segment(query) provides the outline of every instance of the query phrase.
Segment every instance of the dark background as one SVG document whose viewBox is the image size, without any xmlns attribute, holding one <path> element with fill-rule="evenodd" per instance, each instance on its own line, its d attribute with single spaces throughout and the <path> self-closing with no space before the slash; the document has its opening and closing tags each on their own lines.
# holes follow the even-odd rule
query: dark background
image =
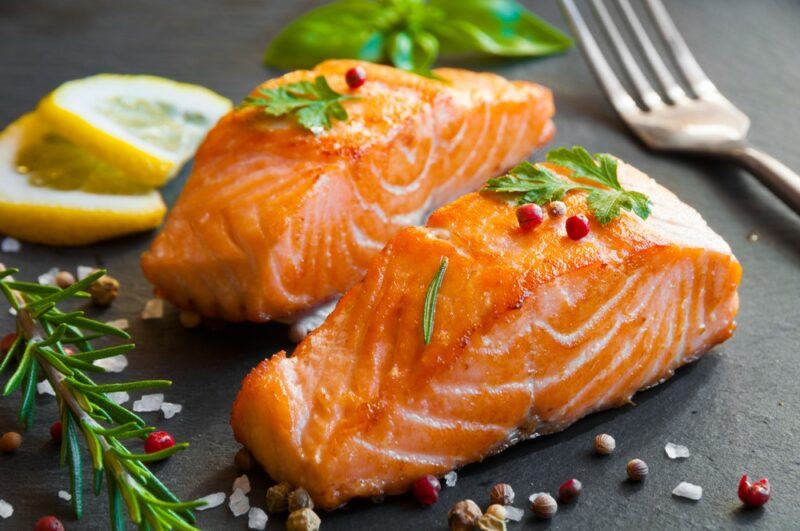
<svg viewBox="0 0 800 531">
<path fill-rule="evenodd" d="M 439 504 L 423 510 L 406 497 L 394 498 L 379 506 L 361 502 L 322 517 L 324 529 L 444 529 L 448 508 L 459 499 L 472 498 L 485 508 L 492 483 L 511 482 L 523 507 L 530 492 L 554 491 L 564 479 L 581 478 L 586 490 L 576 506 L 562 507 L 552 523 L 540 523 L 525 515 L 524 527 L 579 528 L 797 528 L 800 524 L 800 396 L 798 392 L 800 341 L 800 220 L 743 172 L 729 165 L 651 154 L 629 136 L 603 99 L 577 50 L 542 60 L 469 63 L 465 66 L 493 70 L 510 78 L 535 80 L 555 89 L 558 132 L 552 145 L 582 144 L 591 150 L 611 152 L 643 169 L 701 212 L 712 227 L 728 241 L 745 269 L 736 337 L 660 387 L 634 397 L 637 405 L 591 416 L 565 432 L 520 444 L 500 455 L 461 470 L 457 487 L 444 491 Z M 0 125 L 33 108 L 40 97 L 66 80 L 103 72 L 154 74 L 207 86 L 237 101 L 259 82 L 276 74 L 260 66 L 264 46 L 290 19 L 317 4 L 309 1 L 1 0 L 0 5 Z M 32 279 L 54 266 L 73 269 L 79 264 L 106 266 L 122 283 L 122 294 L 102 319 L 128 317 L 138 349 L 130 355 L 126 378 L 166 377 L 175 380 L 166 400 L 184 404 L 184 412 L 167 421 L 158 413 L 144 414 L 148 420 L 193 445 L 189 450 L 157 466 L 160 477 L 184 499 L 229 489 L 237 473 L 231 462 L 237 448 L 228 425 L 229 409 L 242 377 L 263 357 L 289 345 L 285 326 L 234 325 L 185 331 L 171 309 L 163 320 L 143 321 L 138 317 L 151 292 L 139 269 L 138 258 L 153 234 L 144 234 L 86 248 L 58 249 L 25 244 L 20 255 L 0 255 L 0 260 L 23 269 L 22 277 Z M 795 1 L 667 1 L 668 8 L 709 76 L 753 121 L 751 139 L 795 169 L 800 169 L 800 29 L 800 5 Z M 87 494 L 84 519 L 76 523 L 67 504 L 56 497 L 58 489 L 69 489 L 66 471 L 57 468 L 57 450 L 46 433 L 57 412 L 51 396 L 38 396 L 38 421 L 15 456 L 0 455 L 0 496 L 14 505 L 15 515 L 0 522 L 0 529 L 29 529 L 40 515 L 55 514 L 71 529 L 106 529 L 105 496 Z M 763 510 L 742 510 L 736 496 L 736 484 L 742 473 L 770 477 L 774 498 Z M 225 506 L 199 513 L 199 526 L 209 529 L 246 529 L 246 516 L 235 520 Z M 651 473 L 644 485 L 626 483 L 624 465 L 633 456 L 647 460 Z M 591 455 L 592 438 L 601 431 L 616 436 L 618 452 L 605 459 Z M 693 503 L 670 496 L 672 489 L 683 479 L 704 486 L 704 499 Z M 15 419 L 19 395 L 0 401 L 0 432 L 19 428 Z M 548 20 L 564 27 L 555 2 L 529 1 L 525 3 Z M 693 455 L 686 461 L 668 461 L 662 448 L 667 441 L 688 445 Z M 251 502 L 263 508 L 267 478 L 253 471 Z M 170 203 L 178 195 L 188 170 L 163 190 Z M 4 309 L 0 313 L 0 331 L 9 329 L 12 321 Z M 274 517 L 269 528 L 282 527 L 282 517 Z M 746 239 L 753 230 L 760 236 L 755 244 Z"/>
</svg>

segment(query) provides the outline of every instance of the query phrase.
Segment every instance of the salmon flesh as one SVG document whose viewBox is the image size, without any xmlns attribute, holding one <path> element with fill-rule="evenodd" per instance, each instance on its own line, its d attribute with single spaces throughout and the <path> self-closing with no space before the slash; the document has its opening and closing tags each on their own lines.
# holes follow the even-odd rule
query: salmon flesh
<svg viewBox="0 0 800 531">
<path fill-rule="evenodd" d="M 566 236 L 563 217 L 549 216 L 532 232 L 519 229 L 513 205 L 488 194 L 471 193 L 433 212 L 425 227 L 406 228 L 393 237 L 372 263 L 364 279 L 346 293 L 324 324 L 300 343 L 290 358 L 283 351 L 260 364 L 245 378 L 231 415 L 236 439 L 246 446 L 274 479 L 307 488 L 320 508 L 332 509 L 355 497 L 402 493 L 423 474 L 437 475 L 484 458 L 530 436 L 561 430 L 589 413 L 626 404 L 636 391 L 663 382 L 677 369 L 733 335 L 741 268 L 726 242 L 709 228 L 697 212 L 641 172 L 620 162 L 618 175 L 625 188 L 646 193 L 653 202 L 652 214 L 646 221 L 626 212 L 603 228 L 588 213 L 584 191 L 566 197 L 568 215 L 584 213 L 590 218 L 591 234 L 576 243 Z M 437 297 L 432 341 L 425 346 L 422 333 L 423 299 L 443 256 L 450 260 Z"/>
<path fill-rule="evenodd" d="M 239 108 L 223 118 L 209 134 L 198 151 L 193 170 L 164 227 L 142 259 L 142 268 L 158 294 L 180 307 L 227 320 L 264 321 L 278 319 L 289 322 L 346 291 L 363 277 L 370 261 L 399 229 L 422 223 L 431 209 L 480 186 L 483 182 L 526 158 L 533 150 L 549 140 L 554 132 L 552 92 L 530 82 L 508 81 L 496 75 L 453 69 L 436 69 L 443 82 L 390 67 L 348 60 L 324 61 L 312 71 L 296 71 L 262 85 L 266 89 L 323 75 L 334 90 L 360 98 L 343 103 L 350 117 L 317 135 L 301 127 L 292 118 L 272 118 L 256 107 Z M 347 88 L 344 73 L 358 64 L 366 70 L 367 82 L 355 91 Z"/>
</svg>

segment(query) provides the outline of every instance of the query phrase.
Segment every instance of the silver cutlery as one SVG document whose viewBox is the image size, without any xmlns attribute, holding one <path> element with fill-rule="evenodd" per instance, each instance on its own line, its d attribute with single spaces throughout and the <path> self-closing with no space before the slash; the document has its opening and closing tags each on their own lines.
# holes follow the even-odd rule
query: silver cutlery
<svg viewBox="0 0 800 531">
<path fill-rule="evenodd" d="M 650 16 L 671 56 L 672 63 L 690 91 L 686 92 L 676 80 L 642 24 L 629 0 L 616 0 L 617 9 L 639 50 L 661 90 L 655 90 L 642 70 L 603 0 L 590 0 L 591 7 L 633 89 L 633 96 L 628 92 L 609 64 L 574 0 L 559 0 L 564 14 L 590 67 L 616 112 L 645 145 L 654 150 L 693 153 L 732 160 L 748 169 L 793 210 L 800 215 L 800 176 L 779 161 L 748 143 L 746 137 L 750 124 L 749 118 L 724 97 L 702 70 L 669 15 L 661 0 L 644 0 Z"/>
</svg>

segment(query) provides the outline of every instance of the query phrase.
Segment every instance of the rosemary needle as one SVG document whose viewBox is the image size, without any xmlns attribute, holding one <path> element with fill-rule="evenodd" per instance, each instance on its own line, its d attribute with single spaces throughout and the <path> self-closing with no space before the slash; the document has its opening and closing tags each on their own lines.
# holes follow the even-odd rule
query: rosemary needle
<svg viewBox="0 0 800 531">
<path fill-rule="evenodd" d="M 432 337 L 434 327 L 435 313 L 438 292 L 448 265 L 448 257 L 443 257 L 438 268 L 436 273 L 428 286 L 424 302 L 423 315 L 423 338 L 426 345 L 430 344 Z"/>
</svg>

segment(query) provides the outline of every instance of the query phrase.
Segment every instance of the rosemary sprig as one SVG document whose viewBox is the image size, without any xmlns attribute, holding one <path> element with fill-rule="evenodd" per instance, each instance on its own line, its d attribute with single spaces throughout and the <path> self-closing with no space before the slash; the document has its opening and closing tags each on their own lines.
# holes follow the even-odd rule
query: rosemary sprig
<svg viewBox="0 0 800 531">
<path fill-rule="evenodd" d="M 438 268 L 427 289 L 423 310 L 423 338 L 426 345 L 430 344 L 432 337 L 434 326 L 435 312 L 438 292 L 448 265 L 448 257 L 443 257 Z"/>
<path fill-rule="evenodd" d="M 110 526 L 114 531 L 126 529 L 123 506 L 127 507 L 129 518 L 142 529 L 168 529 L 195 530 L 192 509 L 204 505 L 201 501 L 182 502 L 145 466 L 145 462 L 164 458 L 186 448 L 186 442 L 150 455 L 133 453 L 120 441 L 133 438 L 142 438 L 156 429 L 148 426 L 139 416 L 108 398 L 106 392 L 169 386 L 171 381 L 155 380 L 109 384 L 96 384 L 85 372 L 105 372 L 103 368 L 92 365 L 92 361 L 116 355 L 134 348 L 130 342 L 95 350 L 91 341 L 108 336 L 131 339 L 125 331 L 85 317 L 81 311 L 64 313 L 57 308 L 58 304 L 72 297 L 85 297 L 85 289 L 106 272 L 100 270 L 63 290 L 12 280 L 16 269 L 7 269 L 0 263 L 0 290 L 17 314 L 17 337 L 0 366 L 0 373 L 11 365 L 11 360 L 16 359 L 18 364 L 2 389 L 3 397 L 22 389 L 19 417 L 25 428 L 33 423 L 36 384 L 41 374 L 49 381 L 56 393 L 62 422 L 61 465 L 69 468 L 73 510 L 79 519 L 82 515 L 84 477 L 79 438 L 83 438 L 88 449 L 93 473 L 92 484 L 95 494 L 99 494 L 105 478 L 109 498 Z M 65 344 L 74 345 L 79 351 L 69 356 Z M 97 333 L 86 336 L 86 330 Z"/>
</svg>

